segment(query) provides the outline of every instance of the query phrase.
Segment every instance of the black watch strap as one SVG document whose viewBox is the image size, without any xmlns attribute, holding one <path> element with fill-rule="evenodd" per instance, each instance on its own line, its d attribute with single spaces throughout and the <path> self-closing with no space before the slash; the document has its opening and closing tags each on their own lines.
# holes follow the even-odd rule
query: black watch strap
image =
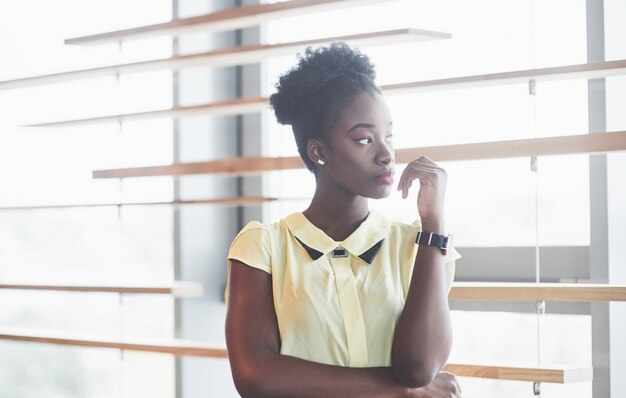
<svg viewBox="0 0 626 398">
<path fill-rule="evenodd" d="M 448 249 L 449 235 L 447 236 L 434 233 L 433 232 L 419 231 L 416 239 L 416 243 L 422 245 L 428 245 L 437 247 L 441 249 L 443 254 L 446 255 Z"/>
</svg>

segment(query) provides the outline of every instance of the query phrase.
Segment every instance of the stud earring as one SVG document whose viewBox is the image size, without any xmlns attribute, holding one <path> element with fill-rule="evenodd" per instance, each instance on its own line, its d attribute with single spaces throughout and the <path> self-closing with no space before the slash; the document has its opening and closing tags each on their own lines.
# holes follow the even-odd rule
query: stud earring
<svg viewBox="0 0 626 398">
<path fill-rule="evenodd" d="M 318 159 L 317 162 L 319 165 L 324 165 L 325 163 L 322 159 Z"/>
</svg>

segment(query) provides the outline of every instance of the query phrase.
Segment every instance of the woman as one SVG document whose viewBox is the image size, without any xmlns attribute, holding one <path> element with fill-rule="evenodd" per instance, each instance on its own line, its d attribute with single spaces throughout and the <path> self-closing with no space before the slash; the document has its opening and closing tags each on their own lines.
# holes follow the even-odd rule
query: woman
<svg viewBox="0 0 626 398">
<path fill-rule="evenodd" d="M 228 311 L 226 325 L 227 346 L 235 385 L 243 397 L 459 397 L 460 389 L 454 375 L 441 371 L 449 355 L 452 339 L 447 296 L 451 275 L 446 276 L 446 267 L 452 269 L 458 254 L 453 249 L 445 256 L 443 208 L 447 173 L 428 158 L 422 156 L 408 165 L 399 180 L 397 188 L 406 199 L 414 179 L 420 182 L 417 209 L 421 223 L 410 225 L 388 221 L 378 213 L 369 211 L 367 198 L 381 199 L 390 195 L 394 182 L 394 157 L 391 116 L 380 91 L 374 83 L 375 70 L 366 56 L 342 43 L 335 43 L 326 48 L 308 49 L 299 59 L 298 65 L 282 76 L 270 101 L 279 123 L 292 125 L 299 152 L 308 169 L 315 174 L 316 191 L 309 207 L 274 224 L 249 223 L 234 240 L 229 253 Z"/>
</svg>

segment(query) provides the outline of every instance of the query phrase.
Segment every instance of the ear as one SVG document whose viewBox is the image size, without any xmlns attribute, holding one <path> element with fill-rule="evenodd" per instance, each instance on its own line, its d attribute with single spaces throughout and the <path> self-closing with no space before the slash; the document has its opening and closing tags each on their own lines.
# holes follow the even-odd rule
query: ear
<svg viewBox="0 0 626 398">
<path fill-rule="evenodd" d="M 326 160 L 325 156 L 326 150 L 324 143 L 319 140 L 315 139 L 309 139 L 307 143 L 307 154 L 309 158 L 313 163 L 318 164 L 318 160 Z"/>
</svg>

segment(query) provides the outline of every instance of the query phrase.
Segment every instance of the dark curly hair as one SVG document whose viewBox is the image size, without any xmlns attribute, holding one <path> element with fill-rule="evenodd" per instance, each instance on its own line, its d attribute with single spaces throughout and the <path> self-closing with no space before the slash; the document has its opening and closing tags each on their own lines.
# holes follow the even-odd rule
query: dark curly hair
<svg viewBox="0 0 626 398">
<path fill-rule="evenodd" d="M 341 42 L 333 42 L 329 46 L 315 49 L 307 48 L 303 54 L 298 54 L 298 64 L 281 76 L 276 86 L 276 91 L 270 98 L 270 103 L 280 124 L 292 126 L 299 153 L 309 171 L 315 172 L 314 164 L 307 155 L 307 144 L 309 139 L 319 139 L 330 145 L 328 133 L 343 111 L 362 92 L 380 92 L 374 81 L 376 76 L 374 67 L 367 56 Z"/>
</svg>

